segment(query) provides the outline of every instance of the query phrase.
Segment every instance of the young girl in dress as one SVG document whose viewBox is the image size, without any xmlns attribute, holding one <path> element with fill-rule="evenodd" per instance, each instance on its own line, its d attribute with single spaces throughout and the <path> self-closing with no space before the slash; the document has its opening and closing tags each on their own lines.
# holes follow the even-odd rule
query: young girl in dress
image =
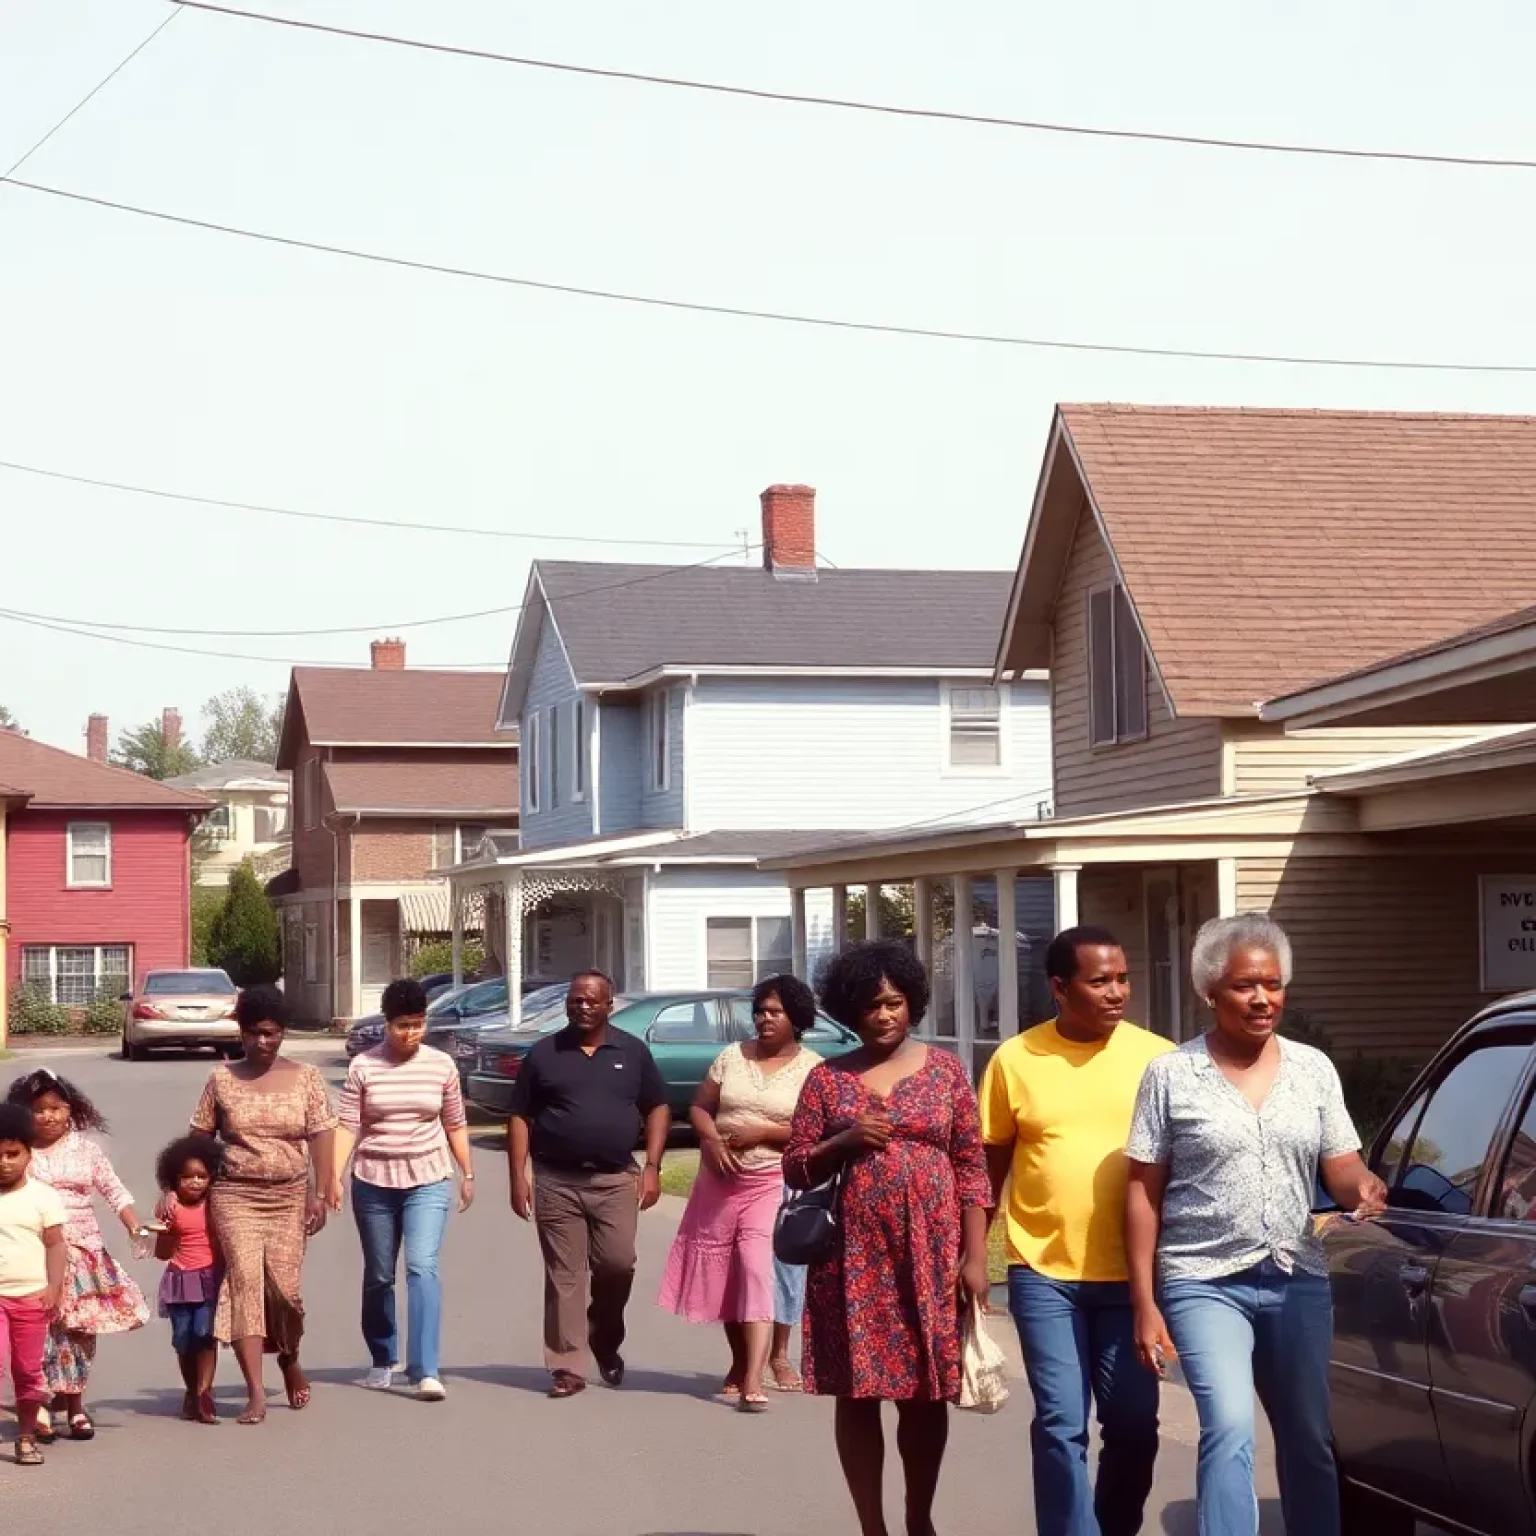
<svg viewBox="0 0 1536 1536">
<path fill-rule="evenodd" d="M 223 1149 L 219 1141 L 194 1133 L 172 1142 L 162 1151 L 157 1162 L 157 1182 L 164 1193 L 155 1213 L 162 1226 L 156 1237 L 155 1257 L 168 1261 L 159 1292 L 159 1315 L 168 1319 L 185 1390 L 181 1414 L 183 1420 L 205 1424 L 219 1423 L 212 1392 L 216 1363 L 214 1321 L 222 1267 L 208 1221 L 208 1192 L 223 1163 Z"/>
<path fill-rule="evenodd" d="M 49 1327 L 44 1356 L 44 1375 L 53 1410 L 40 1418 L 37 1439 L 50 1444 L 62 1428 L 52 1415 L 63 1414 L 72 1440 L 93 1440 L 96 1430 L 83 1402 L 99 1335 L 132 1331 L 147 1322 L 148 1310 L 143 1294 L 107 1251 L 94 1210 L 94 1198 L 100 1195 L 132 1238 L 142 1230 L 131 1195 L 118 1178 L 104 1150 L 82 1132 L 105 1132 L 107 1123 L 80 1088 L 43 1067 L 11 1084 L 7 1100 L 33 1110 L 36 1141 L 29 1176 L 51 1186 L 64 1202 L 69 1263 L 60 1308 Z"/>
</svg>

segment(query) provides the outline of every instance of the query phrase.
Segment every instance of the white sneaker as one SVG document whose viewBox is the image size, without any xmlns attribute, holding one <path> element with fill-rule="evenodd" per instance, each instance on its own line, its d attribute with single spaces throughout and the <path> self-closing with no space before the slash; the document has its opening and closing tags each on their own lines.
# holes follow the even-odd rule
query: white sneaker
<svg viewBox="0 0 1536 1536">
<path fill-rule="evenodd" d="M 369 1390 L 380 1391 L 390 1390 L 393 1384 L 393 1371 L 388 1367 L 374 1367 L 369 1370 L 363 1380 L 362 1385 Z"/>
<path fill-rule="evenodd" d="M 446 1396 L 446 1390 L 441 1381 L 434 1377 L 425 1377 L 417 1384 L 416 1393 L 418 1398 L 427 1401 L 442 1401 Z"/>
</svg>

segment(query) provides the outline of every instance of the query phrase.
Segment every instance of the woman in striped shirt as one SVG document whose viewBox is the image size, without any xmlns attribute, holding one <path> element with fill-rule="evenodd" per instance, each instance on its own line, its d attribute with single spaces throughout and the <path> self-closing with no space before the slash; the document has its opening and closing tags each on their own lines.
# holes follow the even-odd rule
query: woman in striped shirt
<svg viewBox="0 0 1536 1536">
<path fill-rule="evenodd" d="M 388 985 L 381 1000 L 387 1028 L 382 1044 L 353 1058 L 340 1098 L 334 1178 L 327 1198 L 335 1211 L 342 1205 L 342 1171 L 351 1157 L 353 1208 L 363 1250 L 362 1327 L 372 1364 L 363 1384 L 378 1391 L 391 1388 L 399 1357 L 395 1297 L 395 1270 L 403 1244 L 407 1274 L 408 1350 L 406 1373 L 420 1398 L 436 1401 L 446 1396 L 439 1375 L 441 1321 L 440 1250 L 452 1200 L 454 1163 L 460 1171 L 459 1211 L 468 1210 L 475 1189 L 469 1138 L 456 1065 L 446 1053 L 424 1045 L 426 997 L 420 982 L 404 978 Z"/>
</svg>

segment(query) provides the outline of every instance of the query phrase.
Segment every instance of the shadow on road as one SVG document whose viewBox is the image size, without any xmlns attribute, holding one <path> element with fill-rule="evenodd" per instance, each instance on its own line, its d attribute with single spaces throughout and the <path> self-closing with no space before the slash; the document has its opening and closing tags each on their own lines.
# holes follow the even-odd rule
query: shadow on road
<svg viewBox="0 0 1536 1536">
<path fill-rule="evenodd" d="M 1162 1530 L 1165 1536 L 1198 1536 L 1197 1506 L 1193 1498 L 1169 1503 L 1162 1512 Z M 1260 1500 L 1260 1536 L 1284 1536 L 1285 1528 L 1278 1499 Z"/>
<path fill-rule="evenodd" d="M 644 1393 L 709 1399 L 719 1385 L 717 1376 L 690 1372 L 662 1372 L 630 1368 L 626 1373 L 623 1387 L 619 1390 L 625 1395 Z M 550 1383 L 549 1373 L 541 1367 L 492 1365 L 461 1368 L 445 1367 L 443 1374 L 446 1385 L 461 1380 L 547 1396 Z M 594 1380 L 589 1385 L 589 1390 L 609 1391 Z M 710 1536 L 710 1533 L 673 1533 L 673 1536 Z M 324 1373 L 310 1373 L 318 1379 L 324 1379 Z M 715 1536 L 729 1536 L 729 1533 L 715 1533 Z"/>
</svg>

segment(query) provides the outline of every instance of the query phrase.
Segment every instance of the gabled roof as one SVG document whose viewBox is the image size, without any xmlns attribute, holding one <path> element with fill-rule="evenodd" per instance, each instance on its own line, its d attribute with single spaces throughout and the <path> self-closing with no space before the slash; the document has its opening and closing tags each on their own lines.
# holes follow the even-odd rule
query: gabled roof
<svg viewBox="0 0 1536 1536">
<path fill-rule="evenodd" d="M 509 754 L 502 760 L 466 763 L 454 761 L 366 762 L 328 762 L 323 769 L 336 811 L 344 813 L 483 818 L 517 818 L 519 809 L 519 782 L 516 758 Z"/>
<path fill-rule="evenodd" d="M 552 616 L 578 686 L 595 689 L 636 687 L 667 671 L 868 676 L 989 674 L 1010 585 L 1007 572 L 863 569 L 821 569 L 815 577 L 776 575 L 761 566 L 663 566 L 538 560 L 533 567 L 512 653 L 501 719 L 516 720 L 543 629 Z"/>
<path fill-rule="evenodd" d="M 290 776 L 269 763 L 245 759 L 230 759 L 201 767 L 188 773 L 164 780 L 171 787 L 209 791 L 223 789 L 269 789 L 279 790 L 287 788 Z"/>
<path fill-rule="evenodd" d="M 502 679 L 499 674 L 444 671 L 297 667 L 292 672 L 277 767 L 292 770 L 301 740 L 325 746 L 472 747 L 516 748 L 516 733 L 497 731 L 496 718 Z"/>
<path fill-rule="evenodd" d="M 1002 672 L 1043 665 L 1056 595 L 1079 515 L 1091 516 L 1110 548 L 1170 702 L 1179 715 L 1252 715 L 1260 702 L 1439 639 L 1451 627 L 1485 623 L 1528 603 L 1536 584 L 1536 418 L 1064 404 L 1058 408 L 996 664 Z"/>
<path fill-rule="evenodd" d="M 0 731 L 0 781 L 29 797 L 28 808 L 112 810 L 123 809 L 207 811 L 212 803 L 205 796 L 165 784 L 127 770 L 102 764 L 11 731 Z"/>
</svg>

